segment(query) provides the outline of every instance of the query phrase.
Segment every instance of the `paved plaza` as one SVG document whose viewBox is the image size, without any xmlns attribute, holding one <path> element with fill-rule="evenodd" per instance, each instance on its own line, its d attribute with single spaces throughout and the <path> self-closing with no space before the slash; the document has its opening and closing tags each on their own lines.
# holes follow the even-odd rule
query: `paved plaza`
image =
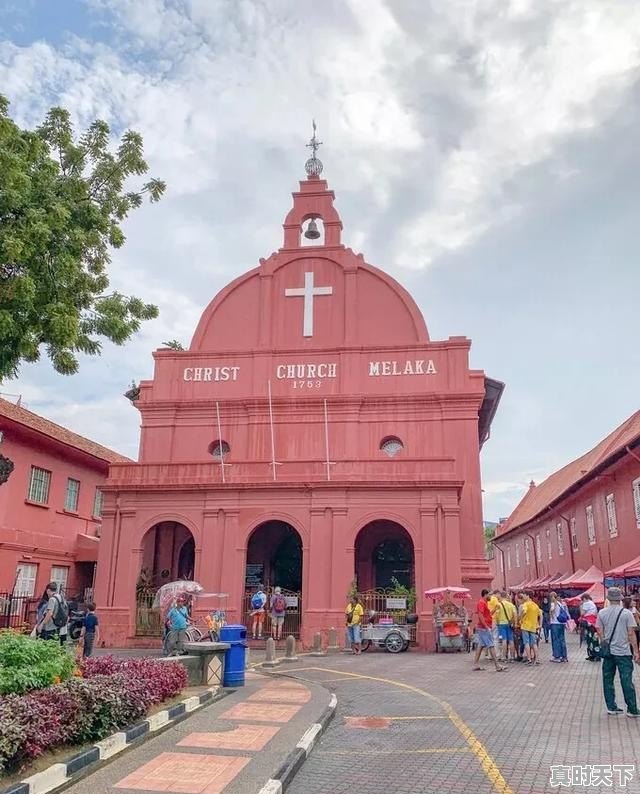
<svg viewBox="0 0 640 794">
<path fill-rule="evenodd" d="M 548 664 L 550 645 L 541 644 L 543 665 L 529 668 L 519 663 L 510 664 L 506 673 L 497 674 L 488 666 L 486 672 L 472 672 L 470 654 L 426 655 L 414 652 L 394 656 L 384 653 L 306 659 L 287 674 L 329 686 L 339 697 L 336 717 L 288 790 L 292 794 L 378 794 L 386 792 L 405 794 L 471 792 L 475 794 L 541 794 L 554 791 L 594 792 L 599 791 L 640 792 L 638 771 L 624 787 L 619 784 L 620 770 L 612 774 L 612 785 L 583 785 L 587 781 L 607 780 L 607 771 L 597 765 L 633 765 L 640 771 L 640 720 L 608 716 L 602 699 L 600 664 L 587 662 L 574 636 L 569 642 L 570 664 Z M 550 785 L 552 765 L 557 779 L 567 781 L 567 774 L 581 775 L 571 787 Z"/>
</svg>

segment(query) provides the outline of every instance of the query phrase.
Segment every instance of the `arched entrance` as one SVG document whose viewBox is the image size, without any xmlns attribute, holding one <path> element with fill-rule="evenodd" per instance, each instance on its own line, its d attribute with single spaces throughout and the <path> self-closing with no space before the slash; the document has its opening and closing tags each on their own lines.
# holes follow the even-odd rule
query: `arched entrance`
<svg viewBox="0 0 640 794">
<path fill-rule="evenodd" d="M 159 611 L 152 607 L 156 592 L 163 584 L 180 579 L 194 580 L 195 542 L 189 529 L 179 522 L 165 521 L 154 525 L 146 533 L 142 542 L 142 557 L 141 566 L 136 586 L 136 635 L 155 636 L 162 633 L 161 617 Z"/>
<path fill-rule="evenodd" d="M 296 529 L 286 522 L 278 520 L 271 520 L 261 524 L 253 530 L 247 544 L 245 576 L 244 617 L 247 625 L 251 626 L 251 599 L 260 586 L 270 599 L 275 587 L 280 587 L 288 603 L 285 619 L 283 635 L 291 634 L 299 638 L 302 609 L 302 540 Z M 267 637 L 271 632 L 271 624 L 267 600 L 267 605 L 264 632 Z"/>
<path fill-rule="evenodd" d="M 407 530 L 398 523 L 390 520 L 375 520 L 365 525 L 357 535 L 355 546 L 355 576 L 357 588 L 363 599 L 365 610 L 372 610 L 378 613 L 391 615 L 400 622 L 406 618 L 406 613 L 414 611 L 416 603 L 415 580 L 415 558 L 413 542 Z"/>
</svg>

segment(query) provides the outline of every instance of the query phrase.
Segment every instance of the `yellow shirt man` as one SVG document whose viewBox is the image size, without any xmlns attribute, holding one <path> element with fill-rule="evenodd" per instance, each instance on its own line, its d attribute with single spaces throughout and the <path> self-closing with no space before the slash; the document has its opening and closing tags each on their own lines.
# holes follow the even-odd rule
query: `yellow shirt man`
<svg viewBox="0 0 640 794">
<path fill-rule="evenodd" d="M 353 605 L 349 603 L 346 609 L 346 614 L 350 617 L 348 625 L 352 626 L 357 625 L 361 623 L 364 611 L 362 605 L 359 603 Z"/>
<path fill-rule="evenodd" d="M 521 630 L 533 633 L 537 632 L 542 611 L 536 603 L 530 599 L 523 601 L 520 608 L 520 626 Z"/>
<path fill-rule="evenodd" d="M 497 625 L 506 625 L 515 623 L 516 607 L 512 602 L 505 598 L 498 602 L 497 610 L 494 615 L 494 619 Z"/>
<path fill-rule="evenodd" d="M 499 604 L 500 604 L 499 600 L 495 594 L 489 598 L 488 603 L 489 610 L 490 610 L 493 616 L 493 621 L 494 625 L 499 622 L 497 619 L 497 615 L 499 608 Z"/>
</svg>

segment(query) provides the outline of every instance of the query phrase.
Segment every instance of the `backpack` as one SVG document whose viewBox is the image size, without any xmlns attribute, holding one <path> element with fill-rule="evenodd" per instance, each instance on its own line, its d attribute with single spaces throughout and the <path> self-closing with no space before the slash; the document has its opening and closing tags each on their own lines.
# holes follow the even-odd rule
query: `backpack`
<svg viewBox="0 0 640 794">
<path fill-rule="evenodd" d="M 558 612 L 556 618 L 559 624 L 565 624 L 571 619 L 568 610 L 564 604 L 559 607 Z"/>
<path fill-rule="evenodd" d="M 255 610 L 262 609 L 264 605 L 264 599 L 262 593 L 258 592 L 253 595 L 251 599 L 251 607 Z"/>
<path fill-rule="evenodd" d="M 62 596 L 54 596 L 57 603 L 56 608 L 53 613 L 52 620 L 56 628 L 61 628 L 67 625 L 69 616 L 69 609 L 66 602 Z"/>
<path fill-rule="evenodd" d="M 273 603 L 273 611 L 277 613 L 285 613 L 287 605 L 285 597 L 281 594 L 277 594 L 274 598 Z"/>
</svg>

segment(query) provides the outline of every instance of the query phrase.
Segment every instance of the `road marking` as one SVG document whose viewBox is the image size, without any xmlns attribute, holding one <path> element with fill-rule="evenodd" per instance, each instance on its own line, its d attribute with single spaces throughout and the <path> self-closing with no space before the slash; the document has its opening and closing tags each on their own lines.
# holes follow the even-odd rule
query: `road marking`
<svg viewBox="0 0 640 794">
<path fill-rule="evenodd" d="M 289 673 L 309 671 L 329 673 L 338 675 L 379 682 L 417 693 L 440 705 L 454 725 L 465 739 L 469 748 L 477 758 L 485 774 L 494 788 L 497 794 L 516 794 L 502 775 L 499 768 L 484 746 L 449 703 L 420 688 L 396 680 L 326 668 L 316 667 L 302 667 L 288 670 Z"/>
<path fill-rule="evenodd" d="M 402 720 L 406 721 L 419 720 L 446 720 L 450 717 L 441 715 L 437 715 L 435 716 L 399 716 L 385 717 L 393 721 Z"/>
<path fill-rule="evenodd" d="M 417 750 L 402 750 L 384 751 L 380 750 L 374 751 L 357 751 L 357 756 L 401 755 L 410 754 L 408 755 L 421 754 L 455 754 L 460 753 L 465 754 L 474 752 L 468 747 L 450 747 L 446 748 L 428 748 Z M 332 751 L 322 750 L 322 755 L 348 756 L 352 756 L 353 752 L 343 751 Z"/>
</svg>

